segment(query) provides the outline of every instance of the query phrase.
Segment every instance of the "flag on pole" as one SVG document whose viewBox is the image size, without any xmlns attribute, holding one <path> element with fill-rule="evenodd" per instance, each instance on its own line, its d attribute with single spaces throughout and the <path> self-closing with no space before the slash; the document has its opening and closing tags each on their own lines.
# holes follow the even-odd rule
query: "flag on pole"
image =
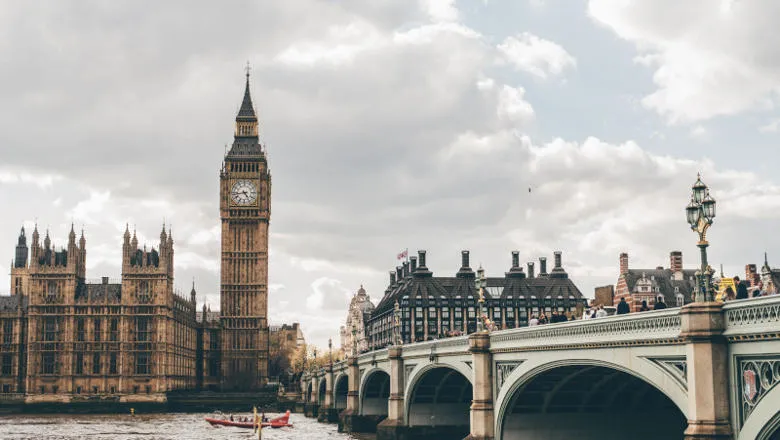
<svg viewBox="0 0 780 440">
<path fill-rule="evenodd" d="M 407 258 L 408 258 L 408 249 L 405 249 L 405 250 L 398 254 L 397 256 L 397 260 L 403 260 Z"/>
</svg>

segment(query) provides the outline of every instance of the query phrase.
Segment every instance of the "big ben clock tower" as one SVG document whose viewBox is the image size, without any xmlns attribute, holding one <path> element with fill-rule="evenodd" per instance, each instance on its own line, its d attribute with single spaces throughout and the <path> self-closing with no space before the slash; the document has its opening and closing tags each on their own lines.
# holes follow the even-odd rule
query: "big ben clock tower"
<svg viewBox="0 0 780 440">
<path fill-rule="evenodd" d="M 224 160 L 220 175 L 221 257 L 221 353 L 221 380 L 223 391 L 256 389 L 266 383 L 268 378 L 268 361 L 269 333 L 267 317 L 268 305 L 268 236 L 270 216 L 271 179 L 264 146 L 260 144 L 258 134 L 258 122 L 250 95 L 249 76 L 247 71 L 244 96 L 235 124 L 234 141 Z"/>
</svg>

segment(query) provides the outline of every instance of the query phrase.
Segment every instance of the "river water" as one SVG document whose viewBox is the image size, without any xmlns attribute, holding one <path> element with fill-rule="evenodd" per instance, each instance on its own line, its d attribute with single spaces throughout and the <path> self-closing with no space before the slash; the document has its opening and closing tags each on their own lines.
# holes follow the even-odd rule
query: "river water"
<svg viewBox="0 0 780 440">
<path fill-rule="evenodd" d="M 252 430 L 228 427 L 212 427 L 202 419 L 213 414 L 193 413 L 169 413 L 171 414 L 125 415 L 0 415 L 0 440 L 39 439 L 53 440 L 96 439 L 127 440 L 141 439 L 146 440 L 221 439 L 256 439 L 258 434 L 252 434 Z M 336 424 L 321 424 L 314 419 L 306 418 L 301 414 L 292 414 L 290 418 L 293 428 L 271 429 L 263 429 L 262 438 L 269 440 L 300 439 L 312 440 L 319 439 L 339 440 L 356 439 L 371 440 L 371 436 L 356 437 L 338 433 Z M 273 413 L 266 416 L 274 417 Z"/>
</svg>

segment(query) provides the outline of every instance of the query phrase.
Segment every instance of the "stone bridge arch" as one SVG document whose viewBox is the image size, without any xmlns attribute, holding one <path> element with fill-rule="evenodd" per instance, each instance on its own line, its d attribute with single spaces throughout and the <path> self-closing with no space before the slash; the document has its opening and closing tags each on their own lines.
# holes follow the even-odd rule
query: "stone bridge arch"
<svg viewBox="0 0 780 440">
<path fill-rule="evenodd" d="M 404 424 L 417 437 L 465 438 L 469 431 L 469 417 L 473 391 L 473 372 L 469 366 L 462 362 L 434 363 L 416 366 L 411 370 L 406 384 L 405 399 Z"/>
<path fill-rule="evenodd" d="M 339 412 L 347 408 L 348 382 L 349 378 L 347 374 L 342 372 L 337 375 L 334 381 L 333 392 L 333 396 L 334 408 Z"/>
<path fill-rule="evenodd" d="M 324 405 L 327 387 L 327 381 L 326 377 L 323 377 L 319 379 L 317 399 L 318 399 L 316 403 L 320 406 Z"/>
<path fill-rule="evenodd" d="M 554 427 L 559 431 L 567 429 L 563 422 L 575 425 L 577 439 L 623 439 L 628 431 L 636 440 L 636 424 L 653 427 L 653 417 L 661 417 L 664 421 L 656 425 L 665 429 L 663 434 L 644 431 L 651 438 L 681 438 L 687 424 L 688 402 L 684 385 L 651 361 L 640 357 L 614 362 L 606 361 L 607 357 L 594 352 L 590 356 L 559 360 L 551 360 L 543 356 L 522 361 L 506 378 L 498 393 L 495 408 L 495 427 L 496 439 L 514 439 L 531 434 L 520 430 L 534 429 L 541 431 Z M 598 410 L 611 412 L 604 417 L 592 416 Z M 610 437 L 612 428 L 617 431 Z M 565 357 L 558 353 L 557 358 Z M 608 402 L 600 406 L 600 402 Z"/>
<path fill-rule="evenodd" d="M 361 376 L 359 392 L 359 415 L 366 415 L 387 417 L 390 382 L 390 373 L 383 368 L 373 367 L 367 371 Z"/>
</svg>

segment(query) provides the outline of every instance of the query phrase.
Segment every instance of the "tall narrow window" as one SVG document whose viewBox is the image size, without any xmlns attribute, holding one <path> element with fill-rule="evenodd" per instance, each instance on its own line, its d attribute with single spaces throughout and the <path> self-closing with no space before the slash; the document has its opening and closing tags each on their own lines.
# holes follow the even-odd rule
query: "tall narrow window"
<svg viewBox="0 0 780 440">
<path fill-rule="evenodd" d="M 109 356 L 109 374 L 117 374 L 118 370 L 117 365 L 117 354 L 116 352 L 112 352 Z"/>
<path fill-rule="evenodd" d="M 56 318 L 52 317 L 45 317 L 44 320 L 44 342 L 51 342 L 57 340 L 57 323 Z"/>
<path fill-rule="evenodd" d="M 12 370 L 13 360 L 12 355 L 8 354 L 3 354 L 2 361 L 2 375 L 5 376 L 11 376 L 12 374 Z"/>
<path fill-rule="evenodd" d="M 96 342 L 100 342 L 101 340 L 101 322 L 100 318 L 95 318 L 94 321 L 94 341 Z"/>
<path fill-rule="evenodd" d="M 84 364 L 83 353 L 78 351 L 75 355 L 74 368 L 76 376 L 77 375 L 82 375 L 83 373 L 83 368 Z"/>
<path fill-rule="evenodd" d="M 9 320 L 4 321 L 3 326 L 3 344 L 9 344 L 13 343 L 13 321 L 9 319 Z"/>
<path fill-rule="evenodd" d="M 114 342 L 118 341 L 119 331 L 118 319 L 116 318 L 112 318 L 110 322 L 109 335 L 109 341 Z"/>
<path fill-rule="evenodd" d="M 84 318 L 80 317 L 76 319 L 76 338 L 77 342 L 81 342 L 85 341 L 85 325 Z"/>
<path fill-rule="evenodd" d="M 95 353 L 94 355 L 93 353 L 92 368 L 92 374 L 96 375 L 101 373 L 101 368 L 100 355 L 99 353 Z"/>
</svg>

